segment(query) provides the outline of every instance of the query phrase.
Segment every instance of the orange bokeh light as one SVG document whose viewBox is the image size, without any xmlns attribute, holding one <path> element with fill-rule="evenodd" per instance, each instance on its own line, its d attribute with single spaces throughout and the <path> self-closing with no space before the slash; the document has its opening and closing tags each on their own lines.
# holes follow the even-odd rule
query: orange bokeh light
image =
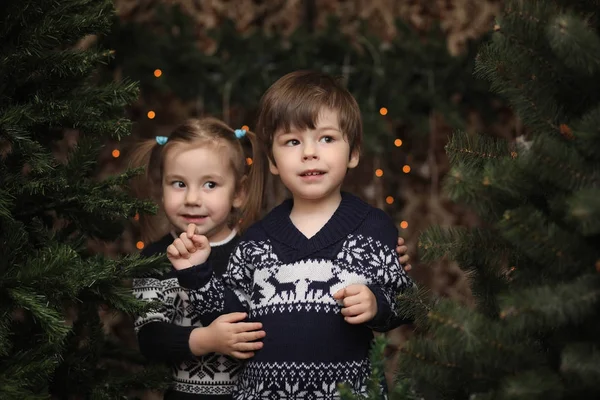
<svg viewBox="0 0 600 400">
<path fill-rule="evenodd" d="M 114 158 L 118 158 L 120 155 L 120 150 L 116 149 L 114 149 L 111 154 Z"/>
<path fill-rule="evenodd" d="M 245 159 L 247 160 L 246 161 L 247 165 L 252 165 L 253 163 L 253 159 L 249 157 Z"/>
<path fill-rule="evenodd" d="M 411 167 L 408 165 L 404 165 L 402 169 L 403 172 L 405 173 L 409 173 L 411 171 Z"/>
<path fill-rule="evenodd" d="M 383 171 L 382 169 L 378 169 L 375 171 L 375 175 L 378 177 L 379 177 L 383 176 Z"/>
<path fill-rule="evenodd" d="M 380 111 L 379 109 L 380 114 L 384 116 L 387 115 L 388 111 L 388 109 L 384 107 L 382 107 L 381 109 L 380 107 Z"/>
<path fill-rule="evenodd" d="M 401 147 L 403 143 L 401 139 L 395 139 L 394 144 L 397 147 Z"/>
<path fill-rule="evenodd" d="M 403 221 L 400 223 L 400 227 L 403 229 L 406 229 L 408 227 L 408 223 L 407 221 Z"/>
<path fill-rule="evenodd" d="M 150 119 L 154 119 L 156 115 L 157 114 L 153 111 L 148 111 L 147 116 Z"/>
<path fill-rule="evenodd" d="M 143 241 L 138 241 L 136 244 L 136 248 L 141 250 L 142 249 L 143 249 L 145 245 Z"/>
<path fill-rule="evenodd" d="M 386 199 L 386 203 L 388 204 L 392 204 L 394 202 L 394 198 L 391 196 L 387 196 Z"/>
<path fill-rule="evenodd" d="M 160 69 L 155 69 L 154 72 L 154 76 L 157 78 L 161 76 L 162 74 L 162 70 Z"/>
</svg>

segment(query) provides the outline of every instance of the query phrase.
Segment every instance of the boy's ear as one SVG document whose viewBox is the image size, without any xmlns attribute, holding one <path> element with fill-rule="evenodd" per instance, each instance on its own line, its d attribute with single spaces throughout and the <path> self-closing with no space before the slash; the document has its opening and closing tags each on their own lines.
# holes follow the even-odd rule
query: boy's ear
<svg viewBox="0 0 600 400">
<path fill-rule="evenodd" d="M 279 175 L 278 169 L 274 162 L 269 158 L 269 168 L 270 172 L 274 175 Z"/>
<path fill-rule="evenodd" d="M 358 165 L 360 157 L 360 152 L 357 150 L 355 150 L 351 153 L 350 158 L 348 164 L 348 168 L 354 168 Z"/>
</svg>

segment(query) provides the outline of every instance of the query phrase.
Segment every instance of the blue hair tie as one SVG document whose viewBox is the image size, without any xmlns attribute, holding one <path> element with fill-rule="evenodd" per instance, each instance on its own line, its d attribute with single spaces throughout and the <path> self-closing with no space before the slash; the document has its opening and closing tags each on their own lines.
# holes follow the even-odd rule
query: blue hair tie
<svg viewBox="0 0 600 400">
<path fill-rule="evenodd" d="M 234 131 L 235 133 L 236 138 L 240 139 L 246 135 L 246 130 L 244 129 L 237 129 Z"/>
<path fill-rule="evenodd" d="M 166 136 L 156 136 L 156 141 L 159 145 L 163 145 L 168 142 L 168 137 Z"/>
</svg>

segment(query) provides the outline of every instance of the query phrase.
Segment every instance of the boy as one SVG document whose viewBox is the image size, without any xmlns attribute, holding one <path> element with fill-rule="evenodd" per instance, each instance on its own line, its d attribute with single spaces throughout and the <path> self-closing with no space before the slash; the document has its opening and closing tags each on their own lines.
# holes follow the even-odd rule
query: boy
<svg viewBox="0 0 600 400">
<path fill-rule="evenodd" d="M 204 264 L 211 251 L 206 237 L 196 234 L 194 224 L 168 247 L 167 252 L 182 286 L 190 289 L 190 299 L 207 324 L 222 312 L 247 311 L 250 319 L 261 323 L 266 334 L 262 349 L 245 365 L 234 390 L 234 399 L 309 398 L 338 399 L 337 383 L 346 382 L 358 393 L 365 393 L 370 369 L 368 355 L 373 331 L 387 331 L 402 323 L 394 311 L 397 294 L 412 284 L 399 263 L 395 251 L 397 230 L 392 220 L 382 211 L 340 190 L 347 170 L 358 165 L 362 135 L 362 124 L 358 105 L 350 93 L 333 78 L 319 72 L 299 71 L 284 76 L 269 88 L 261 100 L 257 134 L 267 152 L 271 173 L 279 176 L 292 195 L 292 199 L 286 201 L 248 229 L 231 257 L 226 274 L 220 279 L 213 275 L 210 263 Z"/>
</svg>

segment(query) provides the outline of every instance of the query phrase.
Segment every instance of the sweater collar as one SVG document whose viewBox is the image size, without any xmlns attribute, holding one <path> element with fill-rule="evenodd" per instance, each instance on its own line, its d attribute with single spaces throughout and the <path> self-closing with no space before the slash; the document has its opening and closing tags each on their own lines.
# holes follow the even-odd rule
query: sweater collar
<svg viewBox="0 0 600 400">
<path fill-rule="evenodd" d="M 339 241 L 358 228 L 368 214 L 370 206 L 359 198 L 346 192 L 342 192 L 342 201 L 332 216 L 321 229 L 312 238 L 307 238 L 295 227 L 290 218 L 293 203 L 293 199 L 288 199 L 271 211 L 262 221 L 262 225 L 269 237 L 273 240 L 297 250 L 298 259 L 314 253 Z"/>
</svg>

